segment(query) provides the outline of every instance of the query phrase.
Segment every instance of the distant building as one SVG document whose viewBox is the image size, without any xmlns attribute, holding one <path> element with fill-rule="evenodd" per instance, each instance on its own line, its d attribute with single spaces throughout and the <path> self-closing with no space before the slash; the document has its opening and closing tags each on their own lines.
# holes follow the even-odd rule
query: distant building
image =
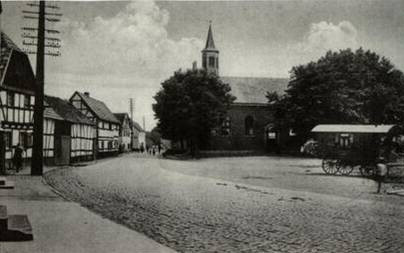
<svg viewBox="0 0 404 253">
<path fill-rule="evenodd" d="M 118 141 L 119 147 L 120 152 L 126 152 L 131 151 L 132 147 L 132 142 L 131 138 L 132 134 L 131 124 L 129 116 L 127 113 L 114 113 L 115 117 L 119 120 L 120 124 Z"/>
<path fill-rule="evenodd" d="M 119 150 L 119 146 L 118 142 L 119 134 L 120 122 L 105 104 L 105 103 L 101 101 L 91 97 L 88 92 L 82 93 L 76 91 L 69 100 L 73 105 L 76 108 L 96 125 L 95 146 L 96 153 L 96 157 L 103 157 L 117 154 Z"/>
<path fill-rule="evenodd" d="M 137 122 L 131 120 L 130 122 L 131 126 L 132 134 L 132 149 L 135 150 L 139 150 L 141 146 L 141 143 L 146 143 L 145 142 L 145 135 L 142 134 L 144 131 L 141 127 Z M 142 144 L 144 145 L 146 144 Z"/>
<path fill-rule="evenodd" d="M 223 117 L 221 125 L 213 131 L 209 149 L 216 150 L 258 150 L 277 151 L 281 142 L 284 137 L 284 133 L 273 128 L 274 122 L 273 112 L 268 104 L 266 96 L 266 92 L 276 92 L 279 94 L 283 94 L 287 87 L 289 80 L 285 78 L 269 78 L 247 77 L 231 77 L 221 76 L 220 79 L 224 82 L 230 85 L 232 94 L 237 97 L 236 101 L 229 107 L 227 114 Z M 212 29 L 210 24 L 205 48 L 202 51 L 202 68 L 209 73 L 219 75 L 219 51 L 215 46 Z"/>
</svg>

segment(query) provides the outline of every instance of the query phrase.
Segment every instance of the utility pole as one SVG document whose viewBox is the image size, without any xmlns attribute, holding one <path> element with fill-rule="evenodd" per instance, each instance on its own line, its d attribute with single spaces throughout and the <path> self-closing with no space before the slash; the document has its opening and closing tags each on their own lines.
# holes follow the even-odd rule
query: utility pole
<svg viewBox="0 0 404 253">
<path fill-rule="evenodd" d="M 146 133 L 145 119 L 145 116 L 142 117 L 143 123 L 143 129 Z"/>
<path fill-rule="evenodd" d="M 36 81 L 35 94 L 34 117 L 33 144 L 33 148 L 31 162 L 31 175 L 43 175 L 43 133 L 44 129 L 43 125 L 44 121 L 44 91 L 45 69 L 45 55 L 56 56 L 60 56 L 60 52 L 45 52 L 45 47 L 60 49 L 60 39 L 52 37 L 45 37 L 45 33 L 58 34 L 61 32 L 54 30 L 45 29 L 46 22 L 58 22 L 61 20 L 53 17 L 59 17 L 63 15 L 59 13 L 48 13 L 44 11 L 47 9 L 59 9 L 59 6 L 50 5 L 46 5 L 44 1 L 39 1 L 39 3 L 28 3 L 27 5 L 30 7 L 38 8 L 38 11 L 33 11 L 23 10 L 24 18 L 38 20 L 38 24 L 37 28 L 29 27 L 22 27 L 23 32 L 22 37 L 24 38 L 23 43 L 24 46 L 36 46 L 36 52 L 28 49 L 24 49 L 25 52 L 29 54 L 36 54 Z M 36 30 L 36 36 L 30 32 L 35 33 Z"/>
<path fill-rule="evenodd" d="M 130 112 L 131 120 L 134 121 L 134 99 L 132 98 L 129 99 Z"/>
</svg>

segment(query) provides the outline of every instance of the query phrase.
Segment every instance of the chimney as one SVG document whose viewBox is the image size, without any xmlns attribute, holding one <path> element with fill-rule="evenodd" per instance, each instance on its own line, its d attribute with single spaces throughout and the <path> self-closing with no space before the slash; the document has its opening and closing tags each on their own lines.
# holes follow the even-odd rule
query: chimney
<svg viewBox="0 0 404 253">
<path fill-rule="evenodd" d="M 87 91 L 88 92 L 84 92 L 84 94 L 86 97 L 90 97 L 90 93 Z"/>
<path fill-rule="evenodd" d="M 192 64 L 192 69 L 193 71 L 197 70 L 197 61 L 194 61 Z"/>
</svg>

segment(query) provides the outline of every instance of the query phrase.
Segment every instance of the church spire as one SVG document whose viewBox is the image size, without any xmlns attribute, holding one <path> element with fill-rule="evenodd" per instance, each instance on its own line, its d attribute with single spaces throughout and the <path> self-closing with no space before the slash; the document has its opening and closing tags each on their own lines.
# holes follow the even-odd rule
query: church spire
<svg viewBox="0 0 404 253">
<path fill-rule="evenodd" d="M 209 73 L 213 73 L 217 75 L 219 75 L 219 50 L 217 50 L 214 43 L 213 36 L 211 21 L 210 21 L 207 39 L 205 47 L 202 51 L 202 65 L 203 69 L 207 71 Z"/>
<path fill-rule="evenodd" d="M 215 46 L 213 38 L 212 28 L 211 27 L 211 21 L 210 21 L 208 33 L 205 49 L 216 49 Z"/>
</svg>

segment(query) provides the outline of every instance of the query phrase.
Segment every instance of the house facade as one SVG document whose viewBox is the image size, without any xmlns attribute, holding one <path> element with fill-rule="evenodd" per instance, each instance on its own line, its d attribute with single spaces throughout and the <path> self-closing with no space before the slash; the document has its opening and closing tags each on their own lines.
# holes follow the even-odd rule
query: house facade
<svg viewBox="0 0 404 253">
<path fill-rule="evenodd" d="M 29 161 L 32 155 L 33 133 L 33 111 L 35 100 L 35 77 L 27 55 L 18 48 L 5 33 L 1 32 L 0 84 L 0 170 L 3 171 L 7 168 L 13 167 L 11 161 L 13 154 L 13 150 L 19 143 L 23 146 L 25 151 L 23 155 L 25 162 Z"/>
<path fill-rule="evenodd" d="M 104 157 L 118 154 L 119 149 L 119 145 L 118 141 L 119 137 L 120 122 L 103 102 L 91 97 L 89 93 L 81 93 L 76 91 L 69 100 L 72 105 L 77 109 L 91 121 L 95 124 L 96 128 L 95 141 L 95 157 Z"/>
<path fill-rule="evenodd" d="M 128 152 L 132 150 L 132 136 L 131 121 L 128 114 L 126 113 L 114 113 L 115 117 L 119 120 L 120 124 L 119 131 L 119 136 L 118 140 L 119 148 L 120 152 Z"/>
<path fill-rule="evenodd" d="M 143 131 L 143 130 L 138 123 L 132 120 L 130 120 L 131 134 L 132 151 L 133 150 L 138 150 L 140 149 L 141 137 L 142 136 L 140 136 Z"/>
<path fill-rule="evenodd" d="M 47 107 L 56 113 L 60 118 L 53 118 L 54 123 L 53 140 L 53 150 L 54 164 L 61 165 L 69 164 L 74 162 L 94 160 L 95 156 L 95 148 L 94 146 L 96 134 L 96 128 L 94 123 L 85 116 L 71 104 L 67 101 L 57 97 L 45 96 L 45 100 Z M 45 119 L 49 119 L 49 116 L 45 115 Z"/>
</svg>

